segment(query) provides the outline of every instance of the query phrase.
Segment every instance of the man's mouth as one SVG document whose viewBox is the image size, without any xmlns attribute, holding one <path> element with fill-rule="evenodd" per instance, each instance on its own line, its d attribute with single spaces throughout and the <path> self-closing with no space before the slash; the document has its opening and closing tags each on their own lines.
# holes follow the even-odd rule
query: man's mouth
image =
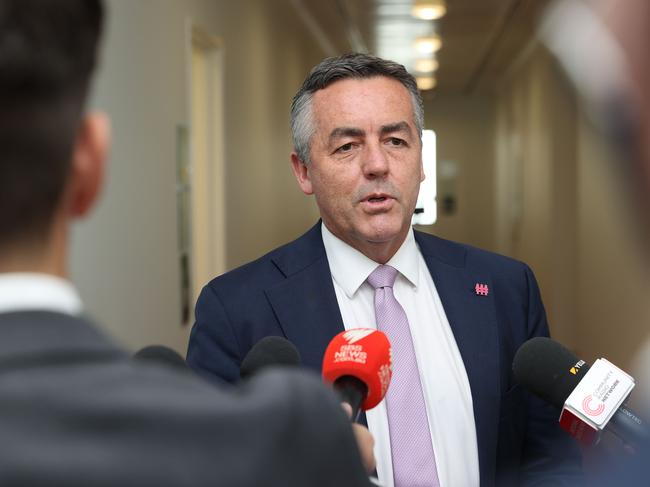
<svg viewBox="0 0 650 487">
<path fill-rule="evenodd" d="M 383 193 L 374 193 L 366 196 L 361 200 L 363 201 L 373 203 L 380 203 L 392 198 L 393 197 L 389 194 Z"/>
<path fill-rule="evenodd" d="M 361 200 L 361 208 L 367 213 L 372 214 L 376 214 L 388 212 L 394 207 L 395 200 L 396 199 L 389 194 L 381 193 L 374 193 L 367 196 Z"/>
</svg>

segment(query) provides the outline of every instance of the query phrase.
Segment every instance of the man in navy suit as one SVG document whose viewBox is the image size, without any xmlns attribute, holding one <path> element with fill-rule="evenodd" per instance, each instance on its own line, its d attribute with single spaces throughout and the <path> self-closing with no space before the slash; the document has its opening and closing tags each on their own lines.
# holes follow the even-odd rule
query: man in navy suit
<svg viewBox="0 0 650 487">
<path fill-rule="evenodd" d="M 285 336 L 297 346 L 305 366 L 320 370 L 323 352 L 333 336 L 344 329 L 402 324 L 401 331 L 388 333 L 394 346 L 399 342 L 399 351 L 393 354 L 395 372 L 386 400 L 365 415 L 375 439 L 378 477 L 385 486 L 407 486 L 580 485 L 582 477 L 576 445 L 557 427 L 558 412 L 531 397 L 512 381 L 511 363 L 518 346 L 531 337 L 548 335 L 548 328 L 535 277 L 524 263 L 412 230 L 411 222 L 423 173 L 421 154 L 423 105 L 414 79 L 401 65 L 368 55 L 353 54 L 325 60 L 313 69 L 292 102 L 291 121 L 295 153 L 291 154 L 292 169 L 303 193 L 315 196 L 322 220 L 302 237 L 208 283 L 199 297 L 188 353 L 188 364 L 203 373 L 236 382 L 240 363 L 250 348 L 267 334 Z M 376 283 L 378 274 L 391 274 L 390 282 Z M 416 403 L 423 405 L 407 414 L 403 408 Z"/>
</svg>

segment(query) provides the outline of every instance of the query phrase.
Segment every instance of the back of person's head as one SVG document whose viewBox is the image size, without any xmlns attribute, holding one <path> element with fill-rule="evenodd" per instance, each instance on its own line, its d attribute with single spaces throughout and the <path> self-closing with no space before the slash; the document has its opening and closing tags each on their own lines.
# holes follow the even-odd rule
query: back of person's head
<svg viewBox="0 0 650 487">
<path fill-rule="evenodd" d="M 103 8 L 100 0 L 0 0 L 0 249 L 26 241 L 37 244 L 45 238 L 55 208 L 61 199 L 68 175 L 76 137 L 79 129 L 91 76 L 96 63 L 97 47 L 102 28 Z"/>
</svg>

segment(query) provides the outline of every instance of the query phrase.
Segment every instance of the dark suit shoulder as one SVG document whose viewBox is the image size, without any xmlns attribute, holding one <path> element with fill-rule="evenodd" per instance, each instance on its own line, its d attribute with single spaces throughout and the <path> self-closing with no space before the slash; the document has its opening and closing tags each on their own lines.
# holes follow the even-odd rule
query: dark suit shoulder
<svg viewBox="0 0 650 487">
<path fill-rule="evenodd" d="M 528 266 L 523 262 L 513 258 L 467 244 L 449 240 L 433 235 L 419 231 L 415 231 L 416 240 L 423 255 L 433 257 L 455 267 L 460 267 L 481 268 L 492 273 L 500 274 L 506 272 L 522 272 L 522 270 L 528 269 Z"/>
<path fill-rule="evenodd" d="M 267 287 L 305 269 L 320 259 L 326 258 L 325 252 L 322 240 L 319 222 L 304 234 L 298 238 L 271 251 L 255 260 L 245 264 L 215 278 L 206 285 L 214 291 L 220 293 L 224 292 L 228 293 L 238 289 L 249 294 L 250 290 L 256 290 Z"/>
<path fill-rule="evenodd" d="M 108 486 L 125 485 L 167 485 L 300 486 L 309 485 L 313 478 L 323 479 L 312 485 L 341 485 L 351 478 L 354 485 L 367 485 L 351 430 L 335 398 L 319 382 L 318 378 L 294 372 L 264 374 L 234 393 L 214 387 L 187 373 L 162 366 L 136 363 L 124 356 L 110 359 L 76 355 L 63 362 L 46 354 L 40 363 L 3 370 L 0 391 L 3 413 L 0 423 L 4 441 L 13 446 L 0 458 L 0 484 L 9 486 L 30 485 Z M 343 465 L 342 472 L 331 471 L 330 463 L 321 460 L 334 454 L 337 465 Z M 29 458 L 28 468 L 24 468 L 24 458 Z"/>
<path fill-rule="evenodd" d="M 273 371 L 261 374 L 235 391 L 206 383 L 190 371 L 132 360 L 129 354 L 114 345 L 86 319 L 53 312 L 31 311 L 0 314 L 2 337 L 0 344 L 0 430 L 8 447 L 0 457 L 0 486 L 43 486 L 48 485 L 85 486 L 152 485 L 185 486 L 222 485 L 248 487 L 263 485 L 283 487 L 346 485 L 365 486 L 367 482 L 352 431 L 336 397 L 322 385 L 319 377 L 300 371 Z"/>
</svg>

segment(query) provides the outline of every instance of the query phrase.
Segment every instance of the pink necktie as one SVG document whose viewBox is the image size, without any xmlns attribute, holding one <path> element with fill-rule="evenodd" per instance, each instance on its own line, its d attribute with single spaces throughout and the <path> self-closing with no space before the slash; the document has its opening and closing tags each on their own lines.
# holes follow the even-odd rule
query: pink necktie
<svg viewBox="0 0 650 487">
<path fill-rule="evenodd" d="M 394 296 L 392 288 L 398 272 L 394 267 L 380 264 L 370 275 L 367 280 L 375 289 L 374 302 L 377 328 L 388 336 L 392 347 L 393 375 L 386 396 L 386 401 L 395 487 L 438 487 L 439 483 L 421 382 L 408 321 L 405 311 Z"/>
</svg>

